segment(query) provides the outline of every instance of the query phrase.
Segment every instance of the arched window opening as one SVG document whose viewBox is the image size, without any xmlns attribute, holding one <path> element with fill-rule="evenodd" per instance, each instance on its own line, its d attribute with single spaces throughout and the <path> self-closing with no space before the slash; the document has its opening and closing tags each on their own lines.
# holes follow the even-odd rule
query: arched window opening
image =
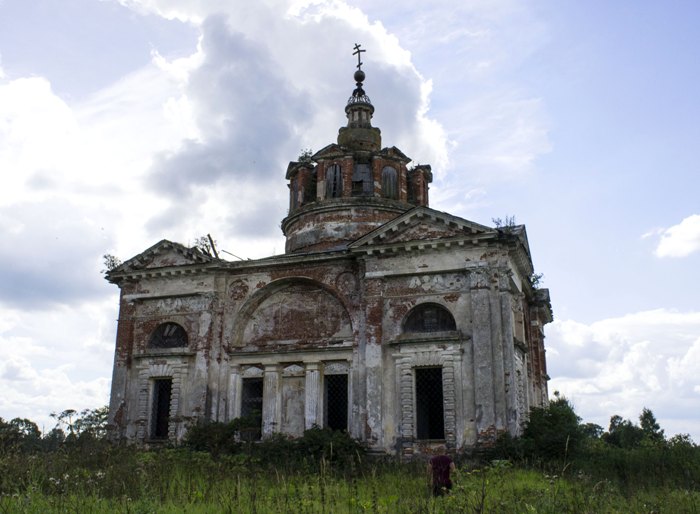
<svg viewBox="0 0 700 514">
<path fill-rule="evenodd" d="M 398 182 L 397 177 L 398 177 L 396 169 L 389 166 L 385 166 L 382 171 L 382 193 L 385 198 L 394 199 L 398 199 Z"/>
<path fill-rule="evenodd" d="M 338 198 L 342 196 L 342 174 L 340 166 L 336 164 L 332 164 L 326 171 L 326 198 Z"/>
<path fill-rule="evenodd" d="M 175 323 L 169 322 L 160 325 L 156 328 L 151 337 L 148 346 L 151 348 L 165 348 L 186 347 L 188 344 L 188 337 L 186 332 L 183 327 Z"/>
<path fill-rule="evenodd" d="M 448 310 L 437 304 L 424 304 L 416 307 L 409 313 L 404 326 L 404 332 L 422 333 L 431 332 L 452 331 L 456 330 L 456 324 L 454 318 Z"/>
</svg>

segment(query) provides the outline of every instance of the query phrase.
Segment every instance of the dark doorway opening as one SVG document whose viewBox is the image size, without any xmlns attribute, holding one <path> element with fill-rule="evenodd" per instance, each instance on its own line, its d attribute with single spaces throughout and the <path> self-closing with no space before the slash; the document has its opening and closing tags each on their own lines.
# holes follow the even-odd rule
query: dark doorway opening
<svg viewBox="0 0 700 514">
<path fill-rule="evenodd" d="M 263 385 L 263 378 L 244 378 L 242 385 L 242 394 L 241 417 L 245 419 L 246 423 L 241 427 L 241 437 L 245 440 L 257 440 L 261 439 L 262 427 Z"/>
<path fill-rule="evenodd" d="M 325 393 L 326 427 L 335 430 L 347 430 L 348 412 L 348 374 L 339 374 L 337 375 L 327 375 L 324 377 L 325 385 Z"/>
<path fill-rule="evenodd" d="M 152 416 L 151 435 L 151 439 L 167 439 L 169 430 L 170 407 L 172 392 L 172 378 L 162 378 L 153 380 Z"/>
<path fill-rule="evenodd" d="M 442 367 L 434 367 L 430 368 L 415 368 L 416 419 L 416 435 L 418 439 L 444 439 L 444 417 L 442 371 Z"/>
</svg>

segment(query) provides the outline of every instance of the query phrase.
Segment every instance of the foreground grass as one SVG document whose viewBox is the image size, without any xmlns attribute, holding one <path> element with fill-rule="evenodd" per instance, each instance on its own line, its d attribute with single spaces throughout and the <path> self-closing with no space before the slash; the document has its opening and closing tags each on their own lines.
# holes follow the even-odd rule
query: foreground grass
<svg viewBox="0 0 700 514">
<path fill-rule="evenodd" d="M 125 448 L 71 451 L 32 455 L 7 455 L 0 458 L 0 513 L 43 513 L 47 512 L 210 513 L 436 513 L 470 512 L 519 513 L 686 513 L 700 512 L 700 494 L 697 490 L 666 486 L 631 490 L 609 480 L 602 480 L 579 473 L 562 477 L 528 469 L 516 469 L 501 461 L 479 469 L 460 468 L 455 477 L 455 486 L 450 496 L 435 499 L 429 496 L 424 467 L 420 465 L 349 462 L 340 469 L 333 469 L 323 461 L 292 467 L 266 467 L 260 461 L 241 455 L 212 459 L 208 454 L 177 450 L 144 453 Z"/>
</svg>

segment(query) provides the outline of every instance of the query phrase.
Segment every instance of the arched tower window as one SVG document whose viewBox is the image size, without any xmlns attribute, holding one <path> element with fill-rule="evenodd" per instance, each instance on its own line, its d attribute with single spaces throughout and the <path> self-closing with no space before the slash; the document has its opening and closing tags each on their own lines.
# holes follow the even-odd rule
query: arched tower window
<svg viewBox="0 0 700 514">
<path fill-rule="evenodd" d="M 340 166 L 336 164 L 332 164 L 326 171 L 326 198 L 338 198 L 342 196 L 342 174 Z"/>
<path fill-rule="evenodd" d="M 188 344 L 188 337 L 186 332 L 183 327 L 175 323 L 170 322 L 159 325 L 152 334 L 148 344 L 149 348 L 167 348 L 186 347 Z"/>
<path fill-rule="evenodd" d="M 398 177 L 396 169 L 389 166 L 385 166 L 382 171 L 382 193 L 385 198 L 394 199 L 398 199 Z"/>
<path fill-rule="evenodd" d="M 440 305 L 431 303 L 422 304 L 414 308 L 408 315 L 404 324 L 404 332 L 417 333 L 452 331 L 456 330 L 456 323 L 451 313 L 445 308 Z"/>
</svg>

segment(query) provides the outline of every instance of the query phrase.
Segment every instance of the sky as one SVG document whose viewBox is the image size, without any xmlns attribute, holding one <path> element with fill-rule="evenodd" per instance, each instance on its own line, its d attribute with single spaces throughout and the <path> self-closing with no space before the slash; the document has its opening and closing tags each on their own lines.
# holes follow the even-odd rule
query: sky
<svg viewBox="0 0 700 514">
<path fill-rule="evenodd" d="M 104 253 L 126 260 L 165 238 L 188 245 L 210 232 L 219 248 L 249 259 L 284 253 L 280 224 L 288 206 L 285 166 L 305 149 L 319 150 L 336 139 L 338 127 L 345 125 L 344 105 L 354 86 L 354 43 L 362 44 L 366 91 L 375 107 L 373 124 L 382 130 L 383 146 L 396 146 L 418 163 L 432 165 L 431 207 L 486 225 L 509 216 L 526 225 L 535 268 L 550 291 L 555 321 L 546 327 L 549 388 L 568 397 L 583 420 L 606 427 L 614 413 L 636 421 L 644 406 L 652 410 L 667 434 L 687 433 L 700 443 L 700 59 L 700 4 L 691 0 L 616 2 L 597 0 L 403 0 L 0 0 L 0 418 L 28 417 L 46 431 L 55 425 L 49 413 L 108 404 L 118 309 L 118 288 L 104 280 Z"/>
</svg>

